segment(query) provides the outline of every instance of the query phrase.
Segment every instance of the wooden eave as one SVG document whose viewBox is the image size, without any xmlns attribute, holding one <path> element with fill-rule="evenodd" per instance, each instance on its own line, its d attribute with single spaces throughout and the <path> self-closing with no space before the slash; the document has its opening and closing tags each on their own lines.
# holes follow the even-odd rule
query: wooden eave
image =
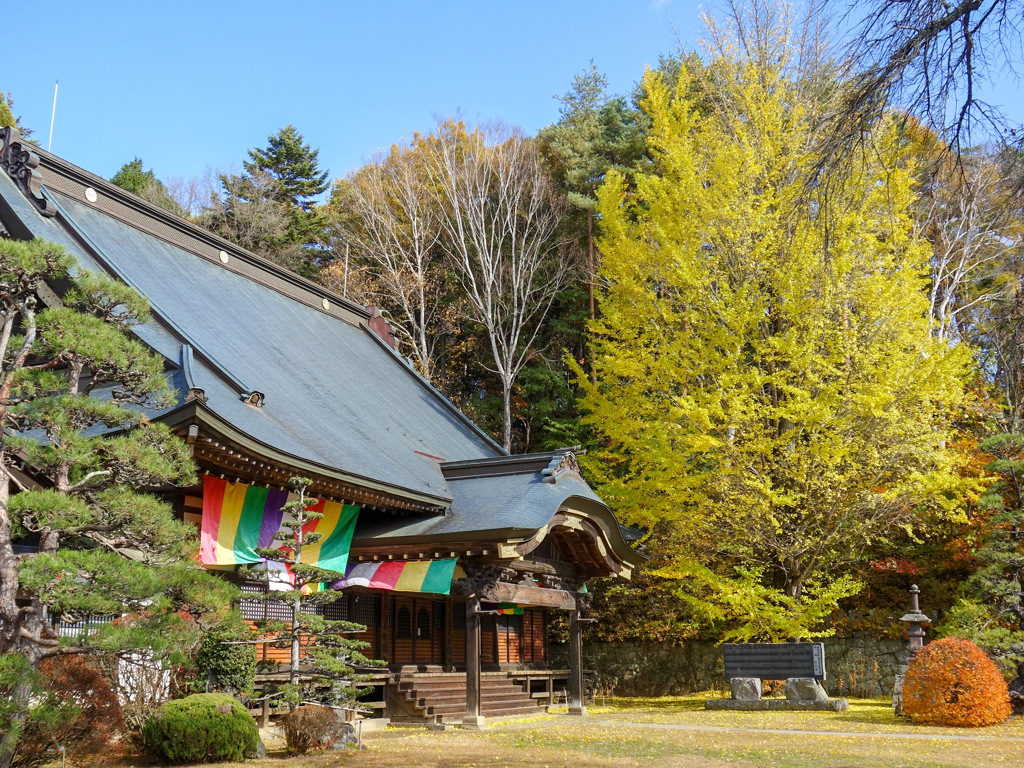
<svg viewBox="0 0 1024 768">
<path fill-rule="evenodd" d="M 196 398 L 155 419 L 168 425 L 192 444 L 196 463 L 216 474 L 223 473 L 247 482 L 287 488 L 291 477 L 298 476 L 309 477 L 313 482 L 311 493 L 316 496 L 376 509 L 440 514 L 450 503 L 449 499 L 417 493 L 379 481 L 306 460 L 269 446 L 235 429 Z M 199 429 L 194 438 L 187 434 L 193 424 Z"/>
</svg>

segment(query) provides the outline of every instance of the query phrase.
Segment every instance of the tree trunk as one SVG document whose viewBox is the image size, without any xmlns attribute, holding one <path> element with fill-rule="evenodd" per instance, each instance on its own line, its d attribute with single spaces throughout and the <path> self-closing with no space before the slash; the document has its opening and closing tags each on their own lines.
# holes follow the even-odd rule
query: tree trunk
<svg viewBox="0 0 1024 768">
<path fill-rule="evenodd" d="M 511 382 L 503 382 L 503 448 L 511 454 Z"/>
<path fill-rule="evenodd" d="M 296 597 L 293 602 L 293 616 L 291 626 L 291 653 L 289 683 L 294 686 L 298 683 L 300 643 L 298 628 L 298 617 L 301 606 L 301 597 Z"/>
<path fill-rule="evenodd" d="M 18 731 L 26 719 L 31 698 L 31 685 L 29 681 L 21 681 L 14 689 L 12 696 L 13 713 L 9 721 L 3 724 L 5 727 L 3 733 L 0 733 L 0 768 L 10 768 L 14 759 L 19 740 Z"/>
</svg>

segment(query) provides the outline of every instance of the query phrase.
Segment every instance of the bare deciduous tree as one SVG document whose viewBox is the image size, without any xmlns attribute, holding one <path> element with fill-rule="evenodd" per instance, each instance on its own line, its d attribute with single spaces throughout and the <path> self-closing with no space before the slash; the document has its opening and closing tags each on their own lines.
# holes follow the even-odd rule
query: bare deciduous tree
<svg viewBox="0 0 1024 768">
<path fill-rule="evenodd" d="M 516 130 L 495 124 L 467 132 L 462 124 L 449 120 L 439 124 L 432 158 L 435 194 L 442 209 L 443 243 L 464 291 L 470 317 L 485 329 L 491 350 L 494 370 L 501 382 L 503 401 L 503 447 L 511 449 L 511 395 L 516 379 L 533 352 L 533 345 L 553 301 L 568 276 L 568 266 L 558 256 L 554 235 L 565 203 L 555 193 L 542 168 L 535 142 Z"/>
<path fill-rule="evenodd" d="M 940 340 L 957 335 L 960 316 L 980 305 L 1004 298 L 1010 286 L 999 277 L 1007 257 L 1020 243 L 1020 224 L 1007 200 L 1008 182 L 1001 163 L 995 158 L 978 153 L 965 161 L 957 172 L 950 174 L 934 190 L 925 221 L 925 232 L 933 245 L 929 297 L 932 326 Z"/>
<path fill-rule="evenodd" d="M 440 256 L 435 249 L 440 235 L 440 215 L 436 202 L 429 191 L 429 181 L 422 151 L 408 147 L 393 147 L 390 152 L 378 154 L 345 181 L 344 202 L 349 217 L 340 226 L 339 236 L 357 259 L 371 262 L 374 289 L 382 301 L 372 301 L 392 309 L 392 328 L 400 343 L 412 351 L 413 362 L 428 382 L 434 376 L 436 336 L 432 331 L 435 315 L 442 297 L 435 274 Z"/>
<path fill-rule="evenodd" d="M 248 174 L 219 174 L 222 191 L 212 194 L 209 205 L 197 218 L 198 223 L 246 249 L 289 268 L 296 269 L 302 260 L 301 245 L 289 240 L 288 231 L 290 220 L 289 209 L 278 201 L 279 182 L 264 171 L 258 169 Z"/>
<path fill-rule="evenodd" d="M 873 0 L 868 3 L 848 3 L 849 13 L 862 20 L 850 55 L 860 70 L 847 91 L 828 139 L 833 150 L 845 150 L 859 141 L 867 125 L 884 110 L 896 105 L 927 120 L 957 152 L 968 143 L 978 122 L 994 130 L 998 137 L 1020 139 L 1018 127 L 1007 125 L 998 106 L 986 102 L 982 87 L 985 82 L 1019 72 L 1021 39 L 1024 5 L 1005 0 Z"/>
</svg>

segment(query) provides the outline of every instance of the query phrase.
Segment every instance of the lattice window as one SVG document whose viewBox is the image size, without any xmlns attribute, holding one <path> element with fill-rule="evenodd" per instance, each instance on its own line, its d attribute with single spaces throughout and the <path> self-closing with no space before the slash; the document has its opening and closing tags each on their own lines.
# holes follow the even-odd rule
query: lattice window
<svg viewBox="0 0 1024 768">
<path fill-rule="evenodd" d="M 248 598 L 240 599 L 239 608 L 243 618 L 250 621 L 257 621 L 266 619 L 266 601 Z"/>
<path fill-rule="evenodd" d="M 420 608 L 417 612 L 417 637 L 424 639 L 429 639 L 432 634 L 432 621 L 431 612 L 426 608 Z"/>
<path fill-rule="evenodd" d="M 89 615 L 76 622 L 67 622 L 60 620 L 56 622 L 56 628 L 59 636 L 82 639 L 90 635 L 102 627 L 112 622 L 118 616 L 93 616 Z"/>
<path fill-rule="evenodd" d="M 396 611 L 395 624 L 395 635 L 397 639 L 411 639 L 412 635 L 411 617 L 411 613 L 408 607 L 402 606 Z"/>
<path fill-rule="evenodd" d="M 345 621 L 349 620 L 349 601 L 347 595 L 323 606 L 323 615 L 325 619 L 335 621 Z"/>
<path fill-rule="evenodd" d="M 371 594 L 362 593 L 353 595 L 349 620 L 367 627 L 372 627 L 377 626 L 379 620 L 381 600 L 380 596 Z"/>
</svg>

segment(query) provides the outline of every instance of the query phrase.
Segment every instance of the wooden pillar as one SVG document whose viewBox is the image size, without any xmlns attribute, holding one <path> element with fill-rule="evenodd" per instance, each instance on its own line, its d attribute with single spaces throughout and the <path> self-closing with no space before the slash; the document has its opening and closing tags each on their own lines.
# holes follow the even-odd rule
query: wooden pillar
<svg viewBox="0 0 1024 768">
<path fill-rule="evenodd" d="M 443 658 L 442 662 L 444 671 L 454 671 L 453 636 L 454 631 L 453 612 L 453 600 L 449 595 L 444 602 L 444 615 Z"/>
<path fill-rule="evenodd" d="M 270 704 L 265 684 L 262 693 L 263 699 L 261 713 L 259 720 L 259 728 L 267 728 L 270 722 Z"/>
<path fill-rule="evenodd" d="M 577 609 L 569 612 L 569 661 L 570 671 L 569 688 L 570 686 L 568 715 L 586 716 L 586 708 L 584 704 L 584 695 L 582 657 L 582 629 Z"/>
<path fill-rule="evenodd" d="M 466 712 L 461 727 L 471 729 L 480 729 L 486 727 L 486 722 L 481 710 L 481 634 L 480 599 L 476 594 L 468 599 L 466 606 Z"/>
</svg>

